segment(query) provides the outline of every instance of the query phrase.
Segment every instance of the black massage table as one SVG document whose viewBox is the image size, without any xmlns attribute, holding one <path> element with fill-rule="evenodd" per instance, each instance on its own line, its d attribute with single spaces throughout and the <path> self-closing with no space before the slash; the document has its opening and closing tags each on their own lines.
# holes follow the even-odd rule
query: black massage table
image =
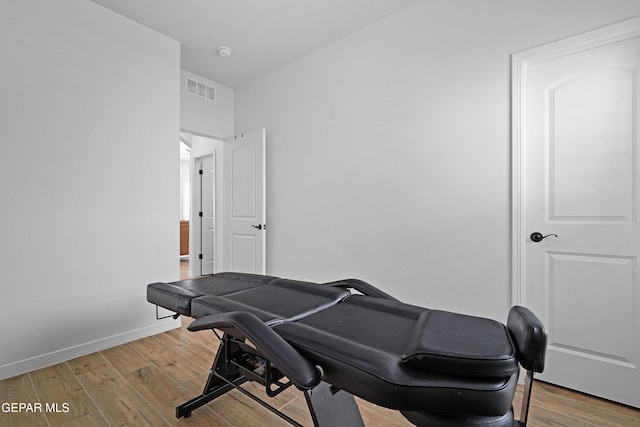
<svg viewBox="0 0 640 427">
<path fill-rule="evenodd" d="M 147 286 L 147 301 L 181 315 L 197 318 L 188 327 L 189 331 L 213 330 L 221 341 L 203 394 L 176 408 L 176 417 L 189 417 L 192 411 L 233 389 L 238 389 L 294 425 L 300 425 L 242 388 L 243 382 L 254 381 L 264 385 L 268 396 L 273 397 L 291 385 L 303 390 L 315 426 L 364 426 L 353 395 L 378 405 L 398 410 L 412 423 L 419 426 L 525 426 L 526 422 L 533 372 L 543 372 L 546 347 L 546 335 L 543 325 L 533 313 L 524 307 L 514 306 L 510 311 L 506 326 L 493 320 L 415 306 L 403 303 L 363 281 L 352 279 L 320 284 L 240 273 L 221 273 L 200 278 L 170 283 L 152 283 Z M 527 371 L 520 421 L 514 419 L 512 404 L 520 370 L 519 364 Z"/>
</svg>

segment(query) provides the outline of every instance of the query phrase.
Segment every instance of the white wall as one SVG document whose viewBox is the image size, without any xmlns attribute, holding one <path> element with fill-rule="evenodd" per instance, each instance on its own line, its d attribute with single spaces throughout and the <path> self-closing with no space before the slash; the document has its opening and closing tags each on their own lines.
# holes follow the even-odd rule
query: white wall
<svg viewBox="0 0 640 427">
<path fill-rule="evenodd" d="M 197 134 L 222 139 L 233 136 L 233 113 L 234 91 L 230 88 L 186 71 L 182 70 L 180 80 L 181 93 L 180 97 L 181 101 L 180 109 L 181 125 L 181 129 Z M 215 101 L 195 95 L 186 91 L 186 82 L 187 78 L 191 78 L 203 83 L 215 89 Z"/>
<path fill-rule="evenodd" d="M 178 159 L 180 52 L 179 43 L 85 0 L 67 0 L 60 2 L 31 0 L 0 2 L 0 127 L 3 136 L 0 145 L 0 284 L 3 318 L 0 329 L 0 379 L 174 327 L 177 321 L 156 322 L 152 305 L 146 302 L 146 283 L 178 279 L 179 164 Z"/>
<path fill-rule="evenodd" d="M 405 301 L 433 308 L 451 309 L 505 320 L 510 303 L 510 55 L 515 52 L 639 15 L 640 2 L 633 0 L 544 0 L 529 2 L 506 0 L 434 0 L 422 2 L 235 90 L 235 133 L 261 127 L 267 128 L 267 212 L 269 228 L 267 267 L 268 274 L 321 281 L 355 277 L 367 280 Z"/>
</svg>

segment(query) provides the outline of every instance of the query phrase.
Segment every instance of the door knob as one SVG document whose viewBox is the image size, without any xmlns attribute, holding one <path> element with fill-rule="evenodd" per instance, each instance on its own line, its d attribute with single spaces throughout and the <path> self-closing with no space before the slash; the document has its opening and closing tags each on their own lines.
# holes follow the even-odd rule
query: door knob
<svg viewBox="0 0 640 427">
<path fill-rule="evenodd" d="M 539 242 L 546 238 L 550 236 L 555 236 L 557 239 L 558 235 L 556 234 L 549 234 L 545 236 L 538 232 L 535 232 L 531 234 L 530 237 L 533 242 Z"/>
<path fill-rule="evenodd" d="M 260 225 L 252 225 L 250 226 L 259 230 L 261 230 L 263 228 L 262 224 L 258 224 Z"/>
</svg>

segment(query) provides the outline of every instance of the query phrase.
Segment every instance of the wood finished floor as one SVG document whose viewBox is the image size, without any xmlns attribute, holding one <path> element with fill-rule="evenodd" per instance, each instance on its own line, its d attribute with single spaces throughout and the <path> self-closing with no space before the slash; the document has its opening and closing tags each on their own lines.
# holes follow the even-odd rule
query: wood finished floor
<svg viewBox="0 0 640 427">
<path fill-rule="evenodd" d="M 174 407 L 201 393 L 218 344 L 217 340 L 211 332 L 190 333 L 184 328 L 192 319 L 184 318 L 183 327 L 5 380 L 0 381 L 0 403 L 42 403 L 42 412 L 0 413 L 0 426 L 251 426 L 284 426 L 289 425 L 236 390 L 232 391 L 194 412 L 190 418 L 177 420 Z M 541 426 L 585 426 L 589 427 L 614 426 L 640 426 L 640 410 L 627 407 L 541 382 L 535 381 L 528 425 L 532 427 Z M 250 383 L 247 388 L 305 426 L 312 425 L 302 393 L 290 388 L 275 398 L 269 400 L 262 389 Z M 398 412 L 379 407 L 358 399 L 358 404 L 367 427 L 411 426 Z M 516 416 L 519 411 L 522 393 L 519 387 L 514 402 Z M 45 412 L 47 404 L 57 404 L 60 412 Z M 68 412 L 64 412 L 64 403 L 68 404 Z"/>
</svg>

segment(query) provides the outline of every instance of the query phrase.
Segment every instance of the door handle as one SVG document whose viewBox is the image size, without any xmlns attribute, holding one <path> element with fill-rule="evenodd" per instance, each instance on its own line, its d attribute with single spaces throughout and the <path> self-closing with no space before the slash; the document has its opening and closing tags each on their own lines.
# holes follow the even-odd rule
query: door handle
<svg viewBox="0 0 640 427">
<path fill-rule="evenodd" d="M 531 234 L 530 237 L 532 241 L 537 243 L 550 236 L 555 236 L 557 239 L 558 235 L 556 234 L 549 234 L 545 236 L 538 232 L 535 232 Z"/>
<path fill-rule="evenodd" d="M 252 225 L 250 226 L 259 230 L 262 230 L 263 229 L 263 225 L 261 224 L 257 224 L 259 225 Z M 266 229 L 266 225 L 264 225 L 265 230 Z"/>
</svg>

